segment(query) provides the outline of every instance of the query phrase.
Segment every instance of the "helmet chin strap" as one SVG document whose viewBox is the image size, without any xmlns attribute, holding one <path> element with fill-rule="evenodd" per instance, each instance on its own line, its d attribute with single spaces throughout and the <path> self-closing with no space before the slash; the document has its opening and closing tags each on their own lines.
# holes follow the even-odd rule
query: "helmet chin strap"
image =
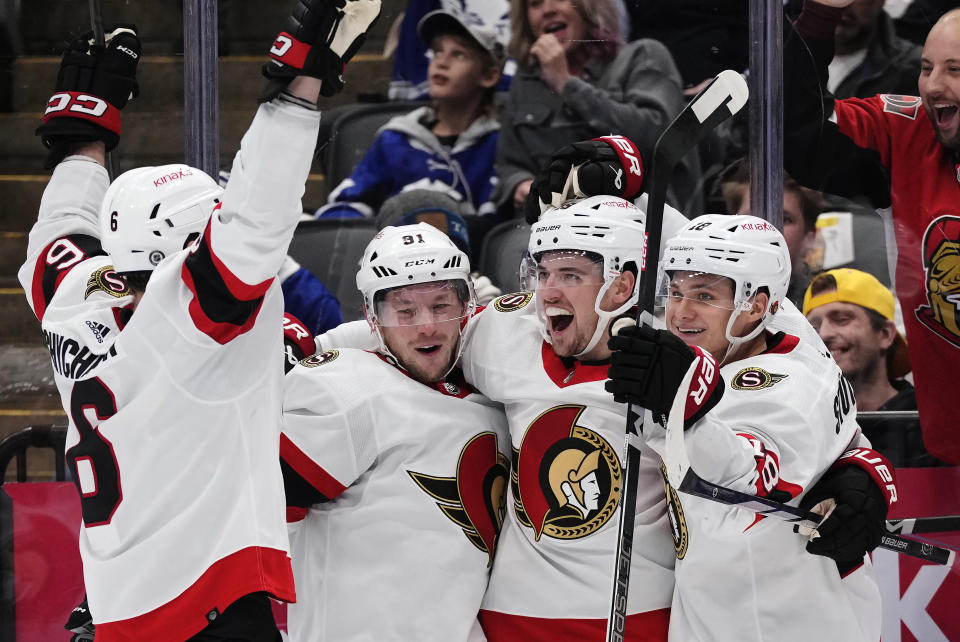
<svg viewBox="0 0 960 642">
<path fill-rule="evenodd" d="M 577 359 L 581 359 L 595 347 L 606 333 L 610 321 L 615 317 L 624 313 L 636 304 L 636 298 L 632 297 L 626 302 L 616 309 L 612 311 L 606 311 L 600 308 L 601 302 L 605 294 L 614 281 L 609 279 L 600 289 L 597 294 L 595 302 L 595 312 L 598 317 L 595 329 L 585 348 L 580 352 L 574 355 Z"/>
<path fill-rule="evenodd" d="M 742 310 L 739 305 L 731 314 L 726 325 L 725 332 L 725 337 L 728 342 L 728 345 L 723 356 L 718 362 L 722 365 L 727 363 L 728 358 L 732 357 L 743 344 L 753 339 L 765 330 L 770 318 L 770 314 L 766 314 L 760 320 L 758 324 L 751 332 L 744 336 L 740 337 L 736 337 L 732 335 L 732 331 L 734 323 Z"/>
</svg>

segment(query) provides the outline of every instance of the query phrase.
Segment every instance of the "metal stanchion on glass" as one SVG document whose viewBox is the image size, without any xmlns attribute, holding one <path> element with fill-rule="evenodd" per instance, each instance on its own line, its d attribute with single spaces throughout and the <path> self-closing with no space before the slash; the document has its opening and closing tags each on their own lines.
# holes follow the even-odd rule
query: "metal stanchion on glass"
<svg viewBox="0 0 960 642">
<path fill-rule="evenodd" d="M 187 164 L 201 169 L 216 180 L 219 167 L 219 125 L 217 0 L 184 0 L 183 7 L 184 39 L 184 86 L 185 156 Z"/>
<path fill-rule="evenodd" d="M 783 222 L 783 101 L 782 67 L 783 29 L 783 0 L 750 0 L 750 22 L 749 83 L 751 100 L 749 100 L 749 158 L 751 170 L 750 195 L 751 213 L 763 218 L 782 230 Z"/>
</svg>

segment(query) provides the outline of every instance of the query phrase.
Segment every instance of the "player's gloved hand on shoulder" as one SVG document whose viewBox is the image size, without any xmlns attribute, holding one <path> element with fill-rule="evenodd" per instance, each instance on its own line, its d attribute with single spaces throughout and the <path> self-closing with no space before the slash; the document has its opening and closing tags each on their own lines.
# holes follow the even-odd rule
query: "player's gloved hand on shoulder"
<svg viewBox="0 0 960 642">
<path fill-rule="evenodd" d="M 501 289 L 494 285 L 488 277 L 477 272 L 472 272 L 470 276 L 474 289 L 478 305 L 485 305 L 502 294 Z"/>
<path fill-rule="evenodd" d="M 856 449 L 857 454 L 869 453 L 866 457 L 855 458 L 845 455 L 805 494 L 800 503 L 801 508 L 828 515 L 817 528 L 817 534 L 806 545 L 808 552 L 834 559 L 842 576 L 861 563 L 865 554 L 875 549 L 886 530 L 886 519 L 890 501 L 896 494 L 892 473 L 893 468 L 885 458 L 874 450 Z"/>
<path fill-rule="evenodd" d="M 379 15 L 381 2 L 377 0 L 298 0 L 283 30 L 276 38 L 269 52 L 271 60 L 264 64 L 262 70 L 268 82 L 261 96 L 261 103 L 275 98 L 295 76 L 302 75 L 322 79 L 321 95 L 330 97 L 339 92 L 344 85 L 342 75 L 346 64 L 362 46 L 367 31 Z"/>
<path fill-rule="evenodd" d="M 635 404 L 648 409 L 655 414 L 668 414 L 685 375 L 696 360 L 697 371 L 691 385 L 691 394 L 686 403 L 684 422 L 685 429 L 693 425 L 720 401 L 725 387 L 716 362 L 710 354 L 698 348 L 692 348 L 667 330 L 621 322 L 611 325 L 616 333 L 607 342 L 612 352 L 605 389 L 613 394 L 615 402 Z"/>
<path fill-rule="evenodd" d="M 635 145 L 627 138 L 620 136 L 608 136 L 564 146 L 554 152 L 546 169 L 539 173 L 532 184 L 529 194 L 524 204 L 524 213 L 527 223 L 534 224 L 543 212 L 550 208 L 559 206 L 565 198 L 580 198 L 596 195 L 611 195 L 631 200 L 640 193 L 643 180 L 643 169 L 641 157 Z"/>
<path fill-rule="evenodd" d="M 301 360 L 313 354 L 317 348 L 314 337 L 304 323 L 291 313 L 284 313 L 283 318 L 284 370 L 286 375 Z"/>
<path fill-rule="evenodd" d="M 62 160 L 76 143 L 96 141 L 104 141 L 107 152 L 116 147 L 121 131 L 120 110 L 140 92 L 135 75 L 141 55 L 141 46 L 134 25 L 124 25 L 116 28 L 105 36 L 104 48 L 95 45 L 91 33 L 74 40 L 63 55 L 53 94 L 49 100 L 41 124 L 36 131 L 49 151 L 43 167 L 50 169 Z"/>
</svg>

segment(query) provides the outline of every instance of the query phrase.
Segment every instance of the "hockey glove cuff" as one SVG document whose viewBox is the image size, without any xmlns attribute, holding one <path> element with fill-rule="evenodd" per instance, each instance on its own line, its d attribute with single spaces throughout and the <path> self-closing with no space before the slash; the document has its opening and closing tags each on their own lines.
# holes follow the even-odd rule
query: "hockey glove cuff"
<svg viewBox="0 0 960 642">
<path fill-rule="evenodd" d="M 524 206 L 525 219 L 532 225 L 548 209 L 559 206 L 565 198 L 580 198 L 596 195 L 609 195 L 631 200 L 640 193 L 644 177 L 642 160 L 636 147 L 628 138 L 612 135 L 561 147 L 553 154 L 546 169 L 540 172 L 534 181 Z"/>
<path fill-rule="evenodd" d="M 284 370 L 286 374 L 301 360 L 313 354 L 316 349 L 314 337 L 304 324 L 295 316 L 289 313 L 285 313 L 283 318 Z"/>
<path fill-rule="evenodd" d="M 605 389 L 613 394 L 616 402 L 640 405 L 655 414 L 667 414 L 688 369 L 696 362 L 696 370 L 685 406 L 684 427 L 689 428 L 714 407 L 721 399 L 725 388 L 715 359 L 707 352 L 697 347 L 691 348 L 669 331 L 645 326 L 627 325 L 608 341 L 608 347 L 613 351 Z"/>
<path fill-rule="evenodd" d="M 139 93 L 136 72 L 141 52 L 140 42 L 133 25 L 116 28 L 106 36 L 104 49 L 94 45 L 90 34 L 73 41 L 63 56 L 53 94 L 49 100 L 41 124 L 36 131 L 49 151 L 43 167 L 50 169 L 62 160 L 77 142 L 103 141 L 108 151 L 116 147 L 121 133 L 120 110 Z"/>
<path fill-rule="evenodd" d="M 380 0 L 299 0 L 287 22 L 286 27 L 276 38 L 269 52 L 271 60 L 263 65 L 262 71 L 268 82 L 260 98 L 263 103 L 276 97 L 295 76 L 303 75 L 323 80 L 321 92 L 323 96 L 333 96 L 343 88 L 343 72 L 346 64 L 362 46 L 367 31 L 380 13 Z"/>
</svg>

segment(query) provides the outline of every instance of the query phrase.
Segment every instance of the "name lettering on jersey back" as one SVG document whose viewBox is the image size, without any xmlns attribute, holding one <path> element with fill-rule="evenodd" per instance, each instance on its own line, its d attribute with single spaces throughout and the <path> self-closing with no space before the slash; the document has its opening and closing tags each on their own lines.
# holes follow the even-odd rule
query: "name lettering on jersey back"
<svg viewBox="0 0 960 642">
<path fill-rule="evenodd" d="M 44 335 L 51 358 L 51 362 L 55 371 L 62 376 L 69 379 L 81 379 L 106 360 L 117 355 L 116 346 L 111 346 L 106 353 L 100 354 L 95 353 L 74 339 L 44 330 Z"/>
</svg>

